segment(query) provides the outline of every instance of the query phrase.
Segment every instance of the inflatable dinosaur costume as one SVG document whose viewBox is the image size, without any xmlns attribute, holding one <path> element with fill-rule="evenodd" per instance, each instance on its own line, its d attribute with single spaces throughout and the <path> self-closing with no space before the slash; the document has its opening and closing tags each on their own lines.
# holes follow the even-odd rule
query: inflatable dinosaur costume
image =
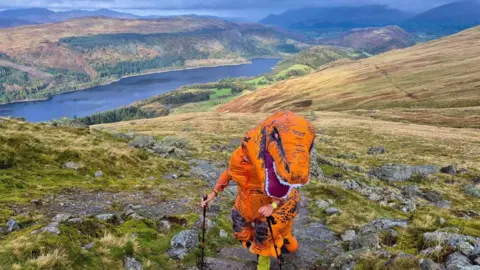
<svg viewBox="0 0 480 270">
<path fill-rule="evenodd" d="M 292 233 L 293 221 L 297 214 L 300 200 L 300 195 L 296 188 L 300 187 L 308 183 L 309 179 L 310 155 L 315 136 L 314 127 L 302 117 L 291 112 L 280 112 L 271 116 L 255 128 L 246 133 L 241 146 L 234 151 L 230 160 L 229 166 L 220 177 L 214 189 L 212 199 L 228 185 L 229 181 L 234 180 L 238 186 L 238 194 L 232 212 L 232 217 L 234 236 L 243 243 L 245 247 L 249 247 L 251 252 L 260 256 L 260 261 L 264 261 L 264 266 L 257 269 L 265 269 L 269 267 L 270 256 L 275 257 L 283 251 L 294 252 L 298 249 L 298 244 Z M 276 223 L 272 226 L 277 252 L 275 252 L 274 244 L 268 226 L 265 215 L 261 211 L 264 206 L 272 207 L 271 215 Z"/>
</svg>

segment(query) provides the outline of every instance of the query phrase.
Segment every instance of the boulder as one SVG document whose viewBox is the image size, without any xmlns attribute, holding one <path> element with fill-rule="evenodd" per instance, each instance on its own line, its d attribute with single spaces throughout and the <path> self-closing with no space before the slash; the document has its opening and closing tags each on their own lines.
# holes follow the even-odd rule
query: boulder
<svg viewBox="0 0 480 270">
<path fill-rule="evenodd" d="M 444 225 L 446 222 L 446 220 L 442 217 L 440 217 L 439 220 L 440 225 Z"/>
<path fill-rule="evenodd" d="M 480 190 L 477 186 L 469 184 L 468 184 L 463 187 L 463 189 L 464 193 L 468 195 L 473 197 L 480 198 Z"/>
<path fill-rule="evenodd" d="M 199 240 L 197 231 L 193 230 L 185 230 L 180 232 L 172 238 L 170 243 L 172 248 L 167 252 L 170 258 L 175 259 L 183 259 L 188 252 L 199 244 Z"/>
<path fill-rule="evenodd" d="M 222 238 L 228 238 L 229 235 L 225 230 L 221 229 L 219 233 L 219 236 Z"/>
<path fill-rule="evenodd" d="M 141 220 L 145 219 L 144 217 L 136 213 L 132 213 L 134 214 L 129 215 L 129 218 L 133 220 Z"/>
<path fill-rule="evenodd" d="M 71 218 L 71 214 L 65 213 L 60 213 L 58 214 L 54 217 L 52 218 L 52 222 L 64 222 L 70 219 Z"/>
<path fill-rule="evenodd" d="M 431 190 L 432 191 L 428 191 L 422 194 L 421 196 L 428 201 L 434 203 L 438 202 L 442 200 L 442 195 L 441 193 L 437 191 Z"/>
<path fill-rule="evenodd" d="M 456 252 L 451 254 L 447 257 L 446 266 L 447 270 L 480 270 L 480 266 L 474 266 L 470 260 L 459 252 Z"/>
<path fill-rule="evenodd" d="M 83 222 L 84 221 L 80 218 L 70 218 L 72 219 L 68 219 L 66 222 L 70 223 L 79 224 Z"/>
<path fill-rule="evenodd" d="M 342 269 L 343 267 L 344 266 L 349 265 L 362 257 L 370 253 L 370 250 L 366 249 L 359 249 L 350 251 L 346 252 L 343 252 L 336 257 L 335 258 L 332 263 L 328 269 Z"/>
<path fill-rule="evenodd" d="M 340 211 L 340 210 L 336 208 L 330 207 L 325 210 L 325 211 L 327 215 L 333 215 L 341 212 Z"/>
<path fill-rule="evenodd" d="M 86 250 L 89 250 L 94 247 L 95 243 L 91 242 L 91 243 L 84 245 L 82 248 Z"/>
<path fill-rule="evenodd" d="M 367 154 L 372 155 L 376 155 L 383 154 L 387 153 L 387 152 L 386 148 L 381 146 L 376 146 L 378 147 L 373 147 L 369 148 Z"/>
<path fill-rule="evenodd" d="M 383 200 L 383 197 L 380 195 L 375 193 L 371 193 L 368 197 L 369 200 L 372 201 L 376 202 L 379 201 Z"/>
<path fill-rule="evenodd" d="M 126 257 L 124 261 L 124 266 L 125 270 L 143 270 L 143 268 L 142 264 L 135 259 L 136 258 Z"/>
<path fill-rule="evenodd" d="M 107 213 L 105 214 L 100 214 L 95 216 L 95 218 L 99 219 L 100 220 L 107 221 L 112 220 L 115 216 L 115 214 Z"/>
<path fill-rule="evenodd" d="M 443 200 L 439 201 L 433 204 L 438 208 L 445 209 L 449 209 L 451 208 L 452 202 L 447 200 Z"/>
<path fill-rule="evenodd" d="M 191 174 L 192 174 L 204 180 L 213 185 L 217 183 L 216 182 L 223 171 L 223 169 L 219 168 L 210 161 L 206 160 L 193 160 L 189 163 L 194 166 L 191 169 Z"/>
<path fill-rule="evenodd" d="M 62 167 L 62 168 L 67 169 L 71 169 L 76 170 L 80 168 L 80 167 L 77 163 L 73 162 L 67 162 L 63 164 Z"/>
<path fill-rule="evenodd" d="M 216 270 L 220 269 L 237 270 L 242 270 L 247 269 L 247 263 L 238 261 L 224 259 L 216 258 L 205 258 L 205 269 Z"/>
<path fill-rule="evenodd" d="M 18 230 L 20 230 L 20 226 L 19 225 L 15 220 L 12 219 L 7 222 L 7 231 L 8 233 Z"/>
<path fill-rule="evenodd" d="M 371 233 L 377 233 L 391 229 L 396 227 L 407 228 L 408 226 L 408 221 L 406 220 L 384 219 L 377 219 L 366 225 L 361 228 L 359 232 L 360 235 L 363 235 Z"/>
<path fill-rule="evenodd" d="M 456 248 L 459 252 L 468 257 L 471 256 L 474 250 L 474 248 L 470 243 L 463 241 L 461 241 L 456 244 Z"/>
<path fill-rule="evenodd" d="M 447 245 L 451 247 L 456 247 L 457 243 L 464 241 L 465 242 L 480 242 L 480 238 L 477 238 L 456 233 L 439 231 L 437 230 L 438 231 L 424 233 L 423 237 L 425 245 L 435 246 L 440 244 L 443 245 Z"/>
<path fill-rule="evenodd" d="M 153 145 L 155 142 L 154 138 L 151 136 L 137 135 L 139 136 L 135 136 L 133 140 L 128 143 L 130 144 L 127 144 L 131 147 L 138 148 L 145 148 L 153 146 Z"/>
<path fill-rule="evenodd" d="M 427 175 L 432 174 L 438 173 L 438 168 L 434 166 L 430 165 L 420 166 L 412 166 L 400 164 L 388 164 L 381 167 L 377 168 L 372 171 L 373 175 L 382 180 L 391 182 L 402 181 L 406 181 L 417 175 L 423 177 Z"/>
<path fill-rule="evenodd" d="M 303 222 L 303 220 L 297 218 L 295 221 L 295 225 L 293 229 L 293 233 L 299 242 L 300 243 L 299 250 L 295 255 L 297 259 L 297 269 L 310 269 L 320 260 L 328 265 L 332 262 L 334 258 L 344 252 L 341 242 L 337 245 L 335 244 L 340 240 L 333 231 L 323 224 L 314 222 L 309 224 L 306 227 L 296 223 Z"/>
<path fill-rule="evenodd" d="M 172 225 L 171 224 L 168 220 L 160 220 L 157 226 L 157 229 L 160 231 L 168 231 L 170 230 Z"/>
<path fill-rule="evenodd" d="M 452 165 L 454 164 L 450 165 L 449 165 L 440 169 L 440 172 L 447 174 L 454 175 L 458 174 L 457 173 L 457 169 L 456 165 Z"/>
<path fill-rule="evenodd" d="M 354 239 L 356 236 L 356 232 L 353 230 L 346 230 L 342 236 L 341 234 L 341 239 L 344 241 L 350 241 L 354 240 Z"/>
<path fill-rule="evenodd" d="M 58 235 L 61 233 L 59 227 L 59 223 L 57 222 L 53 222 L 40 229 L 40 232 L 44 232 L 53 234 Z"/>
<path fill-rule="evenodd" d="M 370 233 L 372 234 L 368 234 L 355 237 L 351 242 L 349 246 L 349 250 L 355 250 L 364 248 L 369 249 L 375 249 L 380 247 L 380 243 L 379 236 L 377 233 Z"/>
<path fill-rule="evenodd" d="M 326 201 L 322 200 L 317 200 L 316 202 L 315 200 L 315 204 L 318 208 L 322 209 L 325 209 L 330 207 L 330 203 Z"/>
<path fill-rule="evenodd" d="M 207 231 L 211 230 L 211 229 L 215 228 L 216 224 L 216 223 L 207 218 L 206 217 L 205 222 Z M 194 228 L 198 229 L 202 229 L 203 221 L 203 217 L 199 217 L 194 223 Z"/>
<path fill-rule="evenodd" d="M 402 194 L 407 197 L 409 198 L 413 198 L 419 194 L 420 194 L 420 190 L 418 186 L 416 185 L 408 185 L 410 186 L 405 186 L 402 191 Z"/>
</svg>

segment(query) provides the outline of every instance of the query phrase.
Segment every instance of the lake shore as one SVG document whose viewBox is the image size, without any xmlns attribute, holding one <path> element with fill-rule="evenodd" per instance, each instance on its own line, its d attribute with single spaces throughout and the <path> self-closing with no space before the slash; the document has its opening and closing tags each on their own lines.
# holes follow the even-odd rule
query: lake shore
<svg viewBox="0 0 480 270">
<path fill-rule="evenodd" d="M 101 83 L 88 86 L 73 90 L 68 90 L 60 92 L 47 98 L 32 99 L 15 101 L 4 103 L 0 102 L 0 106 L 5 105 L 19 103 L 24 103 L 49 100 L 55 96 L 73 92 L 80 91 L 96 87 L 101 86 L 112 84 L 126 78 L 137 77 L 147 75 L 157 74 L 176 71 L 190 70 L 194 69 L 205 68 L 221 67 L 226 66 L 234 66 L 246 64 L 251 64 L 253 59 L 246 59 L 245 61 L 232 63 L 228 64 L 229 63 L 206 65 L 201 65 L 192 67 L 165 69 L 150 70 L 145 72 L 123 76 L 119 78 L 115 78 Z M 266 59 L 269 57 L 254 58 L 259 59 L 265 58 Z M 271 58 L 276 58 L 275 56 Z"/>
</svg>

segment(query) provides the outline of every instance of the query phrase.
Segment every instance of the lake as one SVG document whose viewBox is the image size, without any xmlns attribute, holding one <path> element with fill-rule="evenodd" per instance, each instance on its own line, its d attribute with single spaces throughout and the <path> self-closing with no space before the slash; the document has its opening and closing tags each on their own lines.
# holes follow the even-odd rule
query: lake
<svg viewBox="0 0 480 270">
<path fill-rule="evenodd" d="M 55 96 L 48 100 L 18 103 L 0 105 L 0 116 L 24 117 L 27 121 L 36 122 L 47 121 L 64 117 L 81 117 L 131 104 L 136 101 L 144 99 L 173 90 L 186 85 L 201 83 L 214 82 L 229 77 L 233 78 L 236 77 L 255 76 L 270 72 L 280 59 L 253 59 L 251 64 L 246 64 L 230 66 L 211 67 L 165 72 L 125 78 L 107 85 L 98 86 L 84 90 L 66 93 Z"/>
</svg>

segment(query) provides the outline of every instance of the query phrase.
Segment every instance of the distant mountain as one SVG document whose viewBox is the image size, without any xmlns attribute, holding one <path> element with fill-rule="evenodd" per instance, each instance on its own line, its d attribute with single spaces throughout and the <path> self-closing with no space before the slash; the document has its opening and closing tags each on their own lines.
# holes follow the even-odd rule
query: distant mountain
<svg viewBox="0 0 480 270">
<path fill-rule="evenodd" d="M 20 19 L 12 18 L 0 18 L 0 28 L 14 27 L 18 26 L 27 25 L 31 25 L 36 23 L 33 23 L 33 22 Z"/>
<path fill-rule="evenodd" d="M 446 35 L 454 33 L 480 24 L 480 1 L 472 1 L 459 1 L 437 7 L 422 13 L 402 23 L 402 27 L 410 31 L 438 35 Z"/>
<path fill-rule="evenodd" d="M 100 16 L 113 18 L 134 19 L 139 18 L 139 16 L 127 13 L 123 13 L 110 10 L 106 9 L 95 10 L 91 11 L 83 10 L 76 10 L 60 12 L 55 12 L 48 9 L 38 8 L 32 8 L 28 9 L 17 9 L 7 10 L 0 12 L 0 19 L 4 21 L 10 20 L 13 22 L 18 21 L 22 22 L 21 25 L 43 23 L 48 23 L 64 21 L 70 19 L 88 17 L 96 17 Z M 5 24 L 7 28 L 10 25 Z M 10 26 L 16 26 L 14 24 Z"/>
<path fill-rule="evenodd" d="M 397 26 L 388 26 L 386 27 L 375 27 L 355 29 L 342 33 L 335 38 L 323 40 L 320 40 L 320 43 L 325 44 L 351 48 L 360 51 L 366 52 L 372 54 L 382 53 L 391 50 L 409 47 L 415 45 L 415 36 L 405 31 L 401 28 Z"/>
<path fill-rule="evenodd" d="M 90 11 L 88 10 L 81 10 L 61 11 L 57 12 L 42 8 L 31 8 L 27 9 L 14 9 L 2 11 L 0 13 L 0 28 L 12 27 L 16 26 L 46 23 L 60 22 L 65 21 L 70 19 L 92 17 L 104 17 L 122 19 L 153 19 L 172 18 L 177 16 L 163 16 L 159 15 L 141 16 L 128 13 L 119 12 L 107 9 L 102 9 Z M 247 20 L 240 18 L 228 18 L 204 15 L 191 14 L 186 16 L 198 18 L 202 18 L 222 20 L 234 22 L 242 22 Z"/>
<path fill-rule="evenodd" d="M 0 18 L 6 20 L 10 19 L 13 20 L 21 20 L 25 22 L 23 25 L 29 24 L 46 23 L 55 21 L 50 17 L 54 16 L 55 12 L 47 9 L 41 8 L 29 8 L 27 9 L 17 9 L 7 10 L 0 12 Z"/>
<path fill-rule="evenodd" d="M 382 26 L 397 24 L 411 17 L 413 14 L 379 5 L 372 5 L 370 6 L 348 7 L 318 7 L 314 8 L 310 7 L 293 10 L 289 10 L 279 15 L 270 15 L 259 22 L 269 25 L 276 25 L 287 28 L 300 29 L 340 28 L 345 29 L 349 29 L 365 27 Z"/>
</svg>

